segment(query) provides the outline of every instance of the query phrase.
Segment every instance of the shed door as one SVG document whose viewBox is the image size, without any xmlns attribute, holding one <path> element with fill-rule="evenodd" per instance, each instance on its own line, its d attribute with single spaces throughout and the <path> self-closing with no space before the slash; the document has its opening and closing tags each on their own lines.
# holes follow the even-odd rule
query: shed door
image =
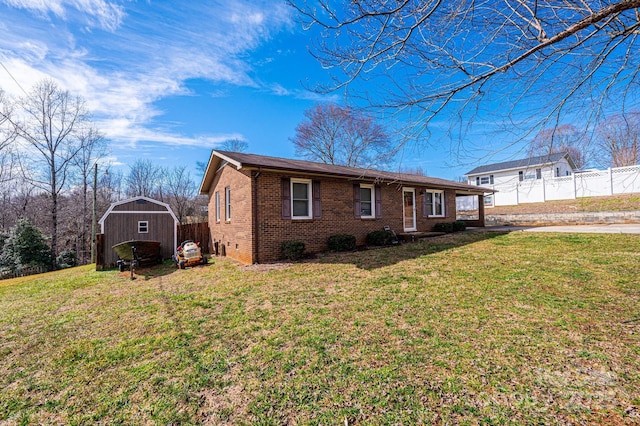
<svg viewBox="0 0 640 426">
<path fill-rule="evenodd" d="M 403 226 L 405 232 L 411 232 L 417 230 L 416 225 L 416 219 L 415 196 L 415 189 L 411 188 L 403 188 Z"/>
</svg>

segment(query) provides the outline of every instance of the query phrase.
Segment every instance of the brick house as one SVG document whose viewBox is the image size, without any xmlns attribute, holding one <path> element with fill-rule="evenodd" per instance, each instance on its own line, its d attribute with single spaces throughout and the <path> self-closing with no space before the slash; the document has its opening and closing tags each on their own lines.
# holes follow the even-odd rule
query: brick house
<svg viewBox="0 0 640 426">
<path fill-rule="evenodd" d="M 208 211 L 211 240 L 217 252 L 247 264 L 273 262 L 281 258 L 281 245 L 283 241 L 292 240 L 304 241 L 307 252 L 327 251 L 327 237 L 336 234 L 354 234 L 358 244 L 364 244 L 368 233 L 389 226 L 398 233 L 406 233 L 430 231 L 436 223 L 456 220 L 456 195 L 474 195 L 479 197 L 480 205 L 485 192 L 493 192 L 485 188 L 429 177 L 371 170 L 250 154 L 213 150 L 200 189 L 200 194 L 209 196 Z M 480 208 L 479 219 L 473 225 L 484 226 L 484 211 Z"/>
</svg>

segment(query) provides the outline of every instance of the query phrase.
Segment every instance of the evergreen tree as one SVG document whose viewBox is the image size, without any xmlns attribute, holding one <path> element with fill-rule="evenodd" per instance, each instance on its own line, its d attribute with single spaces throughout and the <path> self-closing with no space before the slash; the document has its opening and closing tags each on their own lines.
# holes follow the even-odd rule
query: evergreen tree
<svg viewBox="0 0 640 426">
<path fill-rule="evenodd" d="M 43 267 L 49 271 L 51 264 L 50 250 L 41 231 L 27 219 L 21 219 L 10 231 L 9 237 L 6 239 L 0 255 L 0 268 L 15 271 L 25 268 L 32 267 Z"/>
</svg>

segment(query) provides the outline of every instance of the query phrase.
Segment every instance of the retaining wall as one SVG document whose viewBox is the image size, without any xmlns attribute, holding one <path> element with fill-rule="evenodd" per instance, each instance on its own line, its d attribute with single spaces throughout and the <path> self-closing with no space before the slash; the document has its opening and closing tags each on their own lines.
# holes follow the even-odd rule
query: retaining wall
<svg viewBox="0 0 640 426">
<path fill-rule="evenodd" d="M 587 212 L 565 213 L 537 214 L 512 214 L 490 215 L 485 215 L 485 223 L 487 226 L 496 225 L 529 226 L 562 225 L 599 224 L 611 224 L 640 223 L 640 211 L 616 211 L 612 212 Z"/>
</svg>

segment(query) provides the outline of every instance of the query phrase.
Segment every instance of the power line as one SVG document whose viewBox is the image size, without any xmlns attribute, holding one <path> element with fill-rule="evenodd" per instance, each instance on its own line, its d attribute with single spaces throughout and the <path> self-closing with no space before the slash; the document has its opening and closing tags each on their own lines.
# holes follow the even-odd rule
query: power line
<svg viewBox="0 0 640 426">
<path fill-rule="evenodd" d="M 26 91 L 20 84 L 17 80 L 7 68 L 1 60 L 0 62 L 0 66 L 8 73 L 11 78 L 23 92 L 24 94 L 28 96 L 28 94 Z"/>
</svg>

